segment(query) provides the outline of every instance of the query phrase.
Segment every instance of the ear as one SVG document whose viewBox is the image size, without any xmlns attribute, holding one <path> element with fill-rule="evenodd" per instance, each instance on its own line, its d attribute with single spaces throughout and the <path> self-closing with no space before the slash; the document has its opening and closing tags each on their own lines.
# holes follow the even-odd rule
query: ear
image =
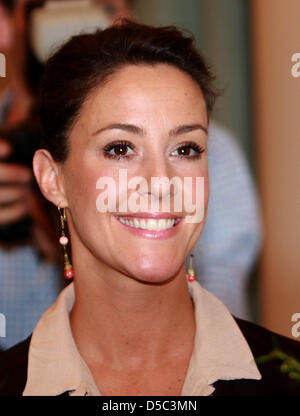
<svg viewBox="0 0 300 416">
<path fill-rule="evenodd" d="M 63 208 L 68 206 L 67 200 L 65 194 L 62 175 L 59 166 L 53 159 L 51 155 L 46 149 L 40 149 L 35 152 L 33 159 L 33 168 L 34 174 L 43 195 L 47 199 L 57 206 Z"/>
</svg>

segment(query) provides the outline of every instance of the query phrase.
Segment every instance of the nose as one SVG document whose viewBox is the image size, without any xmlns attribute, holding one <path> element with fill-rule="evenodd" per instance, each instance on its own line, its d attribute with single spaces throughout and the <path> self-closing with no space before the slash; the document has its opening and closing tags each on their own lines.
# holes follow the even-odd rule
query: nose
<svg viewBox="0 0 300 416">
<path fill-rule="evenodd" d="M 174 186 L 173 184 L 172 178 L 174 178 L 174 173 L 171 165 L 168 161 L 166 155 L 153 155 L 152 157 L 148 157 L 143 163 L 142 170 L 142 175 L 146 180 L 148 185 L 148 189 L 147 196 L 151 198 L 152 201 L 157 208 L 158 204 L 162 203 L 166 200 L 166 206 L 168 206 L 167 202 L 176 195 L 176 182 Z"/>
</svg>

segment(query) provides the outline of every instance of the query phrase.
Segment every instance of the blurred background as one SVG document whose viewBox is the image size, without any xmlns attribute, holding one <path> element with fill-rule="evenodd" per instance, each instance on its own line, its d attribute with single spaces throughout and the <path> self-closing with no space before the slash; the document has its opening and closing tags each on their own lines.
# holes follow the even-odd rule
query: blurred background
<svg viewBox="0 0 300 416">
<path fill-rule="evenodd" d="M 292 63 L 291 58 L 294 53 L 300 52 L 299 36 L 300 0 L 289 0 L 288 5 L 280 0 L 133 0 L 128 2 L 135 19 L 142 23 L 158 25 L 174 24 L 193 33 L 198 47 L 213 67 L 218 80 L 217 85 L 224 90 L 224 94 L 217 102 L 213 118 L 233 133 L 238 146 L 242 149 L 256 185 L 263 218 L 263 243 L 257 259 L 249 274 L 248 290 L 252 319 L 270 329 L 291 337 L 292 315 L 300 311 L 300 141 L 298 136 L 300 99 L 300 79 L 294 78 L 291 73 Z M 0 78 L 0 94 L 9 84 L 13 69 L 8 53 L 6 78 Z"/>
</svg>

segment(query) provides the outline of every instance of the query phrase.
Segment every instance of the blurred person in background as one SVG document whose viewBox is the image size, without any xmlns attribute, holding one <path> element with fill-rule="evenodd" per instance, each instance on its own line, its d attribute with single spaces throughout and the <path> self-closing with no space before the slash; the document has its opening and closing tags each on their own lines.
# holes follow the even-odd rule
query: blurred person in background
<svg viewBox="0 0 300 416">
<path fill-rule="evenodd" d="M 5 54 L 9 63 L 9 83 L 0 95 L 0 312 L 6 317 L 6 337 L 0 337 L 0 349 L 6 349 L 29 335 L 44 311 L 53 303 L 64 284 L 58 271 L 57 262 L 56 236 L 53 232 L 53 221 L 47 209 L 49 207 L 34 184 L 31 164 L 17 163 L 13 160 L 14 149 L 7 137 L 2 137 L 7 129 L 16 129 L 19 135 L 31 119 L 35 117 L 35 108 L 38 85 L 44 66 L 34 53 L 29 39 L 29 16 L 32 9 L 43 5 L 47 1 L 39 0 L 0 0 L 0 52 Z M 107 14 L 111 22 L 121 16 L 128 16 L 129 12 L 126 1 L 121 0 L 103 1 L 96 2 Z M 19 149 L 19 154 L 24 150 Z"/>
<path fill-rule="evenodd" d="M 15 149 L 6 137 L 0 136 L 0 293 L 0 310 L 6 317 L 6 336 L 0 339 L 0 348 L 5 349 L 27 336 L 44 311 L 55 299 L 61 287 L 58 271 L 55 262 L 55 250 L 52 241 L 51 224 L 40 195 L 35 191 L 31 166 L 15 162 L 10 160 Z M 17 129 L 30 118 L 34 106 L 37 83 L 41 74 L 36 67 L 32 67 L 31 82 L 28 76 L 28 60 L 26 61 L 25 39 L 26 23 L 24 11 L 25 1 L 0 0 L 0 50 L 7 56 L 9 63 L 9 83 L 0 96 L 0 128 L 2 133 L 6 128 Z M 22 235 L 22 226 L 26 228 L 26 233 L 19 238 L 15 235 L 21 230 Z"/>
</svg>

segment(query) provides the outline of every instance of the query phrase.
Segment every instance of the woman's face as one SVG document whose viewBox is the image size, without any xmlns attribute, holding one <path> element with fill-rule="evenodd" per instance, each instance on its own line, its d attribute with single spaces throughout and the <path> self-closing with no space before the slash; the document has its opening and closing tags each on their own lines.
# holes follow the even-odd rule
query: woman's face
<svg viewBox="0 0 300 416">
<path fill-rule="evenodd" d="M 119 70 L 105 83 L 99 86 L 87 99 L 69 136 L 70 150 L 67 159 L 59 168 L 65 197 L 65 205 L 69 208 L 68 217 L 73 255 L 81 258 L 86 262 L 92 261 L 112 268 L 132 278 L 147 282 L 161 282 L 169 279 L 179 272 L 202 232 L 205 220 L 208 200 L 207 128 L 208 122 L 205 102 L 199 87 L 187 74 L 169 65 L 160 64 L 155 66 L 141 65 L 129 65 Z M 178 187 L 164 188 L 156 183 L 151 187 L 152 177 L 178 177 L 183 185 L 186 177 L 193 183 L 188 189 L 194 193 L 192 203 L 196 201 L 196 177 L 204 177 L 204 195 L 198 183 L 198 201 L 204 208 L 204 218 L 195 222 L 186 222 L 186 216 L 192 214 L 185 211 L 183 191 Z M 107 188 L 99 189 L 101 179 L 111 181 L 109 195 L 113 193 L 113 183 L 116 187 L 116 212 L 105 211 Z M 144 185 L 133 189 L 127 189 L 128 182 L 135 177 L 144 177 Z M 180 205 L 174 205 L 175 196 L 182 197 L 182 207 L 179 212 Z M 170 210 L 166 209 L 165 203 L 170 197 Z M 127 185 L 120 183 L 120 172 Z M 151 208 L 151 197 L 155 207 Z M 138 214 L 131 211 L 138 208 Z"/>
</svg>

